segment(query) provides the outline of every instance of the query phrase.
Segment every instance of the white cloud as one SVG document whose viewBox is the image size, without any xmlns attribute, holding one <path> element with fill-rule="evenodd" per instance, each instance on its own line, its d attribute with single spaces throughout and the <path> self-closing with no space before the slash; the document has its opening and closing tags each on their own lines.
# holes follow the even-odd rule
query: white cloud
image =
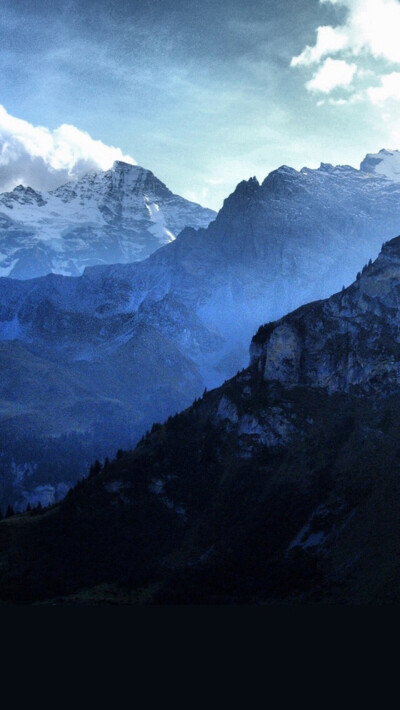
<svg viewBox="0 0 400 710">
<path fill-rule="evenodd" d="M 317 28 L 317 41 L 314 47 L 307 45 L 300 55 L 291 59 L 291 66 L 306 66 L 320 61 L 326 55 L 335 53 L 345 48 L 348 42 L 348 39 L 345 32 L 340 29 L 329 26 L 322 26 Z"/>
<path fill-rule="evenodd" d="M 367 92 L 368 97 L 373 104 L 380 104 L 390 99 L 400 101 L 400 72 L 392 72 L 392 73 L 384 75 L 380 77 L 380 86 L 367 88 Z"/>
<path fill-rule="evenodd" d="M 53 130 L 40 126 L 35 126 L 24 120 L 11 116 L 0 104 L 0 191 L 10 190 L 18 184 L 28 185 L 39 190 L 52 189 L 69 180 L 78 179 L 90 170 L 105 170 L 111 167 L 115 159 L 135 164 L 134 158 L 123 154 L 119 148 L 105 145 L 102 141 L 93 139 L 90 135 L 72 125 L 64 124 Z"/>
<path fill-rule="evenodd" d="M 348 12 L 346 23 L 342 26 L 329 29 L 335 34 L 331 36 L 331 43 L 334 44 L 336 35 L 336 41 L 344 43 L 340 49 L 347 48 L 356 56 L 363 52 L 368 52 L 377 58 L 382 58 L 391 62 L 400 63 L 400 44 L 398 38 L 400 23 L 400 3 L 396 0 L 319 0 L 324 4 L 338 4 L 347 8 Z"/>
<path fill-rule="evenodd" d="M 347 9 L 347 15 L 344 24 L 335 27 L 329 26 L 321 26 L 316 29 L 317 37 L 315 45 L 311 46 L 307 45 L 299 55 L 292 58 L 291 66 L 309 66 L 315 64 L 320 64 L 324 59 L 324 65 L 306 85 L 309 90 L 318 90 L 328 94 L 328 88 L 329 82 L 320 81 L 320 72 L 323 71 L 322 76 L 327 75 L 328 70 L 324 69 L 327 59 L 331 59 L 332 55 L 341 57 L 337 61 L 349 60 L 349 57 L 355 58 L 361 63 L 366 60 L 384 60 L 391 64 L 400 65 L 400 43 L 399 39 L 400 23 L 400 0 L 320 0 L 321 4 L 339 5 Z M 377 93 L 374 88 L 365 92 L 365 96 L 376 101 L 378 96 L 383 99 L 385 92 L 385 87 L 379 87 L 381 92 Z M 358 79 L 366 76 L 366 72 L 358 71 Z M 332 84 L 333 89 L 340 84 Z M 341 85 L 348 86 L 348 82 Z"/>
<path fill-rule="evenodd" d="M 328 94 L 334 89 L 338 87 L 348 87 L 352 81 L 357 68 L 356 64 L 348 64 L 346 61 L 327 58 L 312 78 L 305 86 L 312 91 L 317 91 Z"/>
<path fill-rule="evenodd" d="M 376 58 L 382 58 L 394 63 L 400 63 L 400 45 L 398 37 L 400 25 L 400 3 L 396 0 L 349 0 L 350 14 L 348 23 L 353 47 L 356 51 L 360 52 L 364 50 L 369 52 Z"/>
<path fill-rule="evenodd" d="M 347 105 L 352 102 L 352 101 L 348 99 L 344 99 L 340 98 L 341 99 L 335 99 L 331 98 L 327 100 L 321 100 L 317 102 L 317 106 L 319 106 L 327 104 L 334 106 L 343 106 Z"/>
</svg>

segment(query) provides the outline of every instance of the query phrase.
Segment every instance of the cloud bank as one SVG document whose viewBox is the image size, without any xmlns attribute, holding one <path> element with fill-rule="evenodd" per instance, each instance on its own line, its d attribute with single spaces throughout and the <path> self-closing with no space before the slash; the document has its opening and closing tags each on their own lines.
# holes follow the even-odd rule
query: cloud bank
<svg viewBox="0 0 400 710">
<path fill-rule="evenodd" d="M 328 94 L 340 88 L 348 90 L 351 84 L 353 92 L 347 101 L 364 100 L 377 104 L 390 99 L 400 101 L 400 74 L 396 71 L 387 71 L 387 67 L 397 70 L 400 66 L 400 44 L 399 40 L 400 22 L 400 2 L 396 0 L 320 0 L 320 5 L 333 5 L 342 7 L 347 10 L 345 22 L 335 27 L 327 25 L 316 28 L 316 41 L 313 46 L 307 45 L 298 56 L 292 57 L 291 67 L 315 68 L 313 76 L 305 85 L 308 90 Z M 333 102 L 340 106 L 346 101 L 338 99 Z"/>
<path fill-rule="evenodd" d="M 400 24 L 400 3 L 396 0 L 320 0 L 320 4 L 328 4 L 342 6 L 348 9 L 346 24 L 337 27 L 325 26 L 318 27 L 316 44 L 312 47 L 308 46 L 296 57 L 292 59 L 291 66 L 308 65 L 319 61 L 324 57 L 347 49 L 354 56 L 359 56 L 365 53 L 369 53 L 376 58 L 383 58 L 390 62 L 400 63 L 400 44 L 398 40 L 398 35 Z"/>
<path fill-rule="evenodd" d="M 130 155 L 124 155 L 119 148 L 105 145 L 102 141 L 93 139 L 90 135 L 72 125 L 64 124 L 53 130 L 42 126 L 33 126 L 30 122 L 11 116 L 0 104 L 0 192 L 10 190 L 18 184 L 28 185 L 38 190 L 50 190 L 68 181 L 78 179 L 90 170 L 108 170 L 116 159 L 135 164 L 136 162 Z"/>
</svg>

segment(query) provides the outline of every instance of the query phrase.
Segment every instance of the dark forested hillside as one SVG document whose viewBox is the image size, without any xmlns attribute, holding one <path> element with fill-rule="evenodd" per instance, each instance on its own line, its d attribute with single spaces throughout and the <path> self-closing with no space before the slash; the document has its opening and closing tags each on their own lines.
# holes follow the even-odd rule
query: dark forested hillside
<svg viewBox="0 0 400 710">
<path fill-rule="evenodd" d="M 306 603 L 386 604 L 400 601 L 400 358 L 397 344 L 400 339 L 400 238 L 387 243 L 379 256 L 349 288 L 324 301 L 312 303 L 261 329 L 252 343 L 252 365 L 197 401 L 187 410 L 152 429 L 133 451 L 119 453 L 114 462 L 93 466 L 91 475 L 76 486 L 62 503 L 43 510 L 6 518 L 0 525 L 0 599 L 7 601 L 77 603 L 255 603 L 259 604 Z"/>
</svg>

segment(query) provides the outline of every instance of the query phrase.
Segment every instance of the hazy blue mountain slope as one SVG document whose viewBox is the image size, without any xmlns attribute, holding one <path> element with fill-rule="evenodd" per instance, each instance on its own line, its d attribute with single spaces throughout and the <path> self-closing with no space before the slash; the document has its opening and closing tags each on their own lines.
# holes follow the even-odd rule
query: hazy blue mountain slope
<svg viewBox="0 0 400 710">
<path fill-rule="evenodd" d="M 8 519 L 0 523 L 0 599 L 7 601 L 45 601 L 53 603 L 78 603 L 329 604 L 392 604 L 400 601 L 400 490 L 399 486 L 400 386 L 400 236 L 386 244 L 379 256 L 350 287 L 328 299 L 310 303 L 276 321 L 262 326 L 252 340 L 250 366 L 162 425 L 155 426 L 133 451 L 127 452 L 75 487 L 62 503 L 46 511 Z"/>
</svg>

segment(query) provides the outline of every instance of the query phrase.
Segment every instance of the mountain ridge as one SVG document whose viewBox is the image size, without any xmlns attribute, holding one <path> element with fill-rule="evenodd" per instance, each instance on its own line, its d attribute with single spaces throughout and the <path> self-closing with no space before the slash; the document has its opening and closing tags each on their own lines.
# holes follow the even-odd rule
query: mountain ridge
<svg viewBox="0 0 400 710">
<path fill-rule="evenodd" d="M 0 279 L 0 332 L 5 382 L 10 382 L 10 358 L 6 358 L 7 344 L 17 340 L 26 356 L 24 366 L 31 370 L 28 380 L 33 383 L 36 377 L 32 356 L 39 357 L 49 378 L 60 368 L 67 368 L 68 378 L 78 385 L 67 392 L 65 408 L 61 395 L 54 399 L 46 387 L 38 402 L 43 414 L 36 420 L 43 428 L 43 435 L 65 416 L 72 433 L 82 430 L 79 394 L 81 386 L 90 394 L 87 399 L 88 427 L 86 441 L 109 442 L 106 407 L 102 391 L 107 391 L 116 433 L 119 420 L 124 439 L 115 439 L 115 448 L 134 444 L 155 419 L 172 415 L 204 391 L 217 386 L 248 364 L 248 344 L 261 323 L 274 321 L 308 301 L 326 297 L 352 282 L 357 272 L 378 252 L 383 241 L 400 232 L 400 185 L 380 175 L 372 175 L 346 167 L 328 169 L 325 165 L 322 169 L 297 171 L 285 167 L 272 172 L 261 186 L 258 180 L 242 181 L 207 228 L 185 228 L 176 240 L 162 247 L 140 263 L 88 266 L 80 277 L 71 277 L 52 274 L 32 280 Z M 15 382 L 13 396 L 19 400 L 20 410 L 11 405 L 9 392 L 4 392 L 5 428 L 14 458 L 24 446 L 11 444 L 31 423 L 32 397 Z M 147 368 L 147 381 L 130 367 L 131 354 L 135 352 L 135 342 L 143 362 L 153 363 L 154 377 Z M 121 379 L 127 378 L 129 392 L 138 391 L 133 411 L 115 378 L 113 367 Z M 181 382 L 163 352 L 174 353 Z M 93 397 L 93 382 L 98 386 L 98 408 Z M 12 470 L 3 456 L 7 475 Z M 92 445 L 86 456 L 96 455 Z M 126 434 L 125 421 L 133 425 Z M 24 483 L 33 486 L 33 476 Z"/>
</svg>

